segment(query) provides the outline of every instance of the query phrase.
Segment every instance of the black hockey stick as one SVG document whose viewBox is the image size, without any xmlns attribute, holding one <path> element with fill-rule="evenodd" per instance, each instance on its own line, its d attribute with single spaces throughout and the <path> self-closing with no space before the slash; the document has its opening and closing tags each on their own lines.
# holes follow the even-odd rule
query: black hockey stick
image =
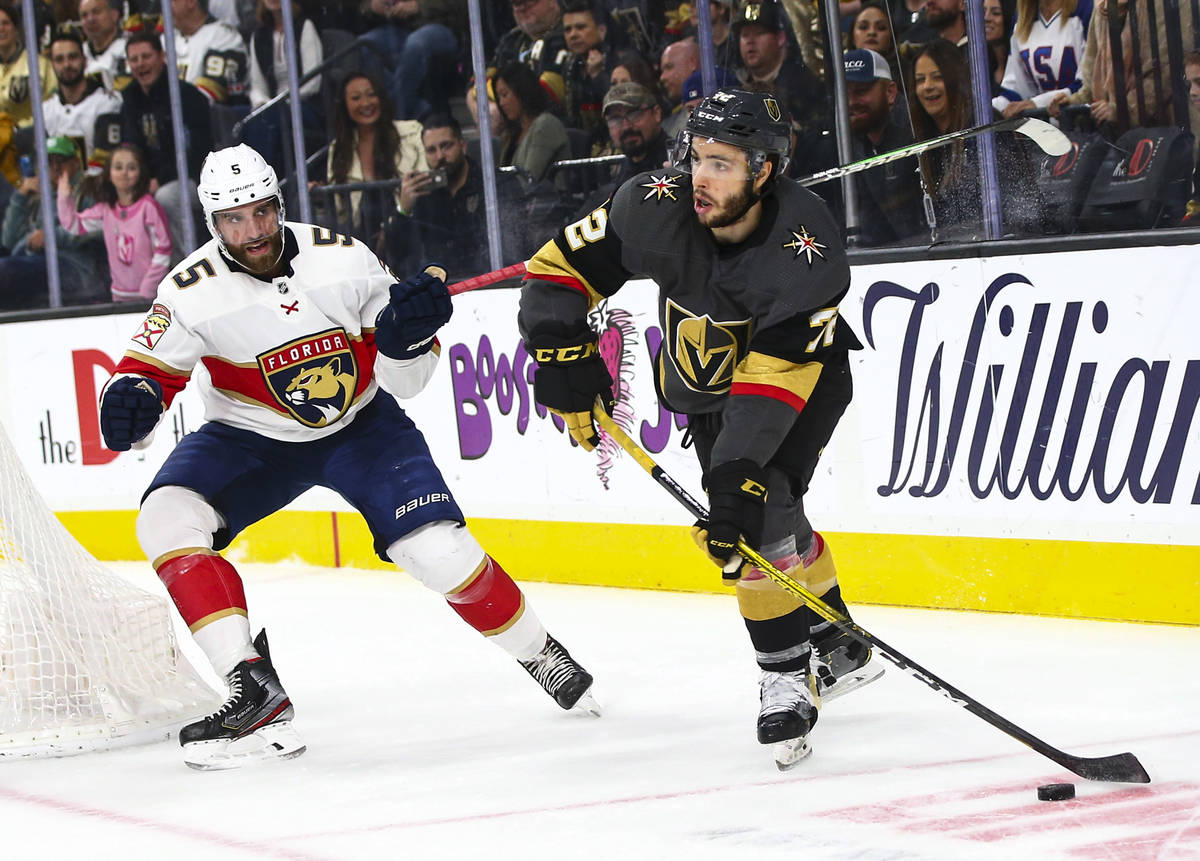
<svg viewBox="0 0 1200 861">
<path fill-rule="evenodd" d="M 911 157 L 942 146 L 990 132 L 1013 131 L 1026 136 L 1048 155 L 1061 156 L 1071 149 L 1070 140 L 1058 128 L 1047 122 L 1033 118 L 1017 116 L 988 124 L 965 129 L 908 145 L 855 162 L 821 171 L 796 180 L 803 186 L 809 186 L 863 171 L 904 158 Z"/>
<path fill-rule="evenodd" d="M 739 540 L 738 551 L 784 589 L 802 601 L 815 612 L 858 641 L 874 649 L 898 668 L 973 714 L 1061 766 L 1088 780 L 1147 784 L 1151 779 L 1135 755 L 1129 752 L 1105 757 L 1089 758 L 1068 754 L 1050 745 L 993 711 L 908 658 L 828 605 L 791 577 L 778 569 L 744 541 Z M 707 520 L 708 511 L 670 476 L 659 467 L 649 455 L 629 437 L 603 409 L 598 406 L 592 412 L 601 429 L 611 437 L 658 483 L 697 518 Z"/>
</svg>

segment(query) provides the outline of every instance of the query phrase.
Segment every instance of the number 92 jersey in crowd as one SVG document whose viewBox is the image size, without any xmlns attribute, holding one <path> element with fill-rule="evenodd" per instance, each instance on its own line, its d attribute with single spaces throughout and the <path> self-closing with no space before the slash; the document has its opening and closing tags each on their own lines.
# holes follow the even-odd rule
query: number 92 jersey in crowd
<svg viewBox="0 0 1200 861">
<path fill-rule="evenodd" d="M 162 385 L 166 407 L 195 372 L 207 419 L 283 441 L 300 442 L 328 436 L 345 426 L 377 393 L 376 371 L 380 372 L 387 390 L 406 397 L 426 384 L 437 361 L 438 347 L 412 360 L 398 361 L 375 355 L 374 321 L 389 300 L 389 288 L 398 279 L 359 241 L 312 225 L 288 222 L 284 228 L 284 256 L 290 266 L 286 273 L 267 282 L 248 273 L 222 253 L 214 238 L 180 263 L 159 285 L 156 301 L 132 337 L 114 375 L 133 374 L 152 378 Z"/>
<path fill-rule="evenodd" d="M 671 169 L 643 173 L 625 183 L 608 203 L 562 231 L 529 260 L 520 316 L 521 333 L 526 337 L 578 322 L 589 310 L 635 275 L 649 276 L 658 284 L 663 338 L 655 375 L 659 395 L 671 410 L 692 414 L 722 411 L 730 418 L 725 400 L 741 395 L 772 400 L 771 413 L 786 405 L 794 418 L 810 399 L 826 359 L 832 355 L 844 363 L 846 350 L 862 348 L 854 334 L 838 320 L 838 304 L 850 285 L 850 272 L 838 227 L 819 198 L 794 182 L 783 178 L 763 200 L 763 218 L 745 242 L 720 246 L 693 213 L 691 176 Z"/>
</svg>

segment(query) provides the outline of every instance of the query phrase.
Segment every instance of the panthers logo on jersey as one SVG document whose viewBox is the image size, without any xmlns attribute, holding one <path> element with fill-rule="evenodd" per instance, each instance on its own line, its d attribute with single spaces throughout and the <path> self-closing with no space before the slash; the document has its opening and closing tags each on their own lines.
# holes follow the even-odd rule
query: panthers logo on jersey
<svg viewBox="0 0 1200 861">
<path fill-rule="evenodd" d="M 353 403 L 359 376 L 358 366 L 347 335 L 343 329 L 334 329 L 302 338 L 258 355 L 257 362 L 269 389 L 279 406 L 308 427 L 324 427 L 340 419 Z"/>
<path fill-rule="evenodd" d="M 722 394 L 730 389 L 734 368 L 748 348 L 751 320 L 716 322 L 706 314 L 698 316 L 667 298 L 665 311 L 666 335 L 664 345 L 682 381 L 694 391 L 710 394 Z"/>
</svg>

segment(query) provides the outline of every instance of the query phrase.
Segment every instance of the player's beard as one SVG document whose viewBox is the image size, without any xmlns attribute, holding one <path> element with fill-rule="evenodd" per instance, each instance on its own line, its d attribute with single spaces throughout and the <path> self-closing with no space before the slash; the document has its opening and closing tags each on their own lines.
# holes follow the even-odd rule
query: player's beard
<svg viewBox="0 0 1200 861">
<path fill-rule="evenodd" d="M 732 225 L 741 219 L 756 201 L 751 196 L 750 190 L 751 184 L 747 181 L 738 192 L 722 201 L 717 201 L 707 194 L 703 197 L 712 204 L 711 211 L 698 218 L 702 226 L 711 229 L 723 228 Z"/>
<path fill-rule="evenodd" d="M 252 256 L 246 254 L 243 247 L 262 240 L 261 239 L 245 243 L 236 247 L 227 245 L 226 249 L 232 258 L 241 266 L 253 274 L 260 275 L 272 271 L 282 258 L 283 246 L 283 232 L 282 228 L 266 238 L 268 245 L 266 253 Z"/>
</svg>

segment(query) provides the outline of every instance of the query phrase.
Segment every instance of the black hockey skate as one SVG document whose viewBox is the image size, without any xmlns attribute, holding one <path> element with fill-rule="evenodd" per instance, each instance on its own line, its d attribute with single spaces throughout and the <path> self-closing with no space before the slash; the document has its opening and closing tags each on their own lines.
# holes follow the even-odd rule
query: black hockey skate
<svg viewBox="0 0 1200 861">
<path fill-rule="evenodd" d="M 828 702 L 878 679 L 884 672 L 884 667 L 877 662 L 871 663 L 872 649 L 848 634 L 831 627 L 824 635 L 812 640 L 812 650 L 811 670 L 817 681 L 817 689 L 823 701 Z"/>
<path fill-rule="evenodd" d="M 761 706 L 757 724 L 757 738 L 760 743 L 774 745 L 775 760 L 779 770 L 787 770 L 812 752 L 808 737 L 817 720 L 820 698 L 816 691 L 815 680 L 808 671 L 778 672 L 763 670 L 760 679 Z"/>
<path fill-rule="evenodd" d="M 226 677 L 230 691 L 229 698 L 217 712 L 199 721 L 183 726 L 178 740 L 184 749 L 185 764 L 195 769 L 208 770 L 236 768 L 256 760 L 293 758 L 303 753 L 307 748 L 291 726 L 294 710 L 273 667 L 264 629 L 253 644 L 260 657 L 240 662 Z"/>
<path fill-rule="evenodd" d="M 595 716 L 600 714 L 599 706 L 589 692 L 594 678 L 573 659 L 564 647 L 552 637 L 547 635 L 546 645 L 532 660 L 519 662 L 564 711 L 577 708 Z"/>
</svg>

